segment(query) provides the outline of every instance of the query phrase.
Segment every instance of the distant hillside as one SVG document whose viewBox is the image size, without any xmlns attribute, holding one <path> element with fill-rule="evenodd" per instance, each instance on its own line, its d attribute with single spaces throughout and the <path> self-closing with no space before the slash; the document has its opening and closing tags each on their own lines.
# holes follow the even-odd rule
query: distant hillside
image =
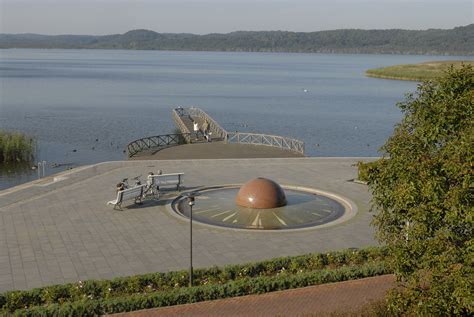
<svg viewBox="0 0 474 317">
<path fill-rule="evenodd" d="M 356 53 L 418 54 L 455 55 L 474 55 L 474 23 L 470 25 L 447 30 L 441 29 L 432 29 L 419 31 L 394 29 L 386 30 L 370 30 L 348 29 L 313 32 L 259 31 L 242 31 L 225 34 L 210 34 L 204 35 L 159 33 L 147 30 L 135 30 L 122 34 L 99 36 L 67 35 L 51 36 L 31 34 L 0 34 L 0 48 L 60 48 L 123 49 L 158 50 L 226 51 L 282 52 Z"/>
</svg>

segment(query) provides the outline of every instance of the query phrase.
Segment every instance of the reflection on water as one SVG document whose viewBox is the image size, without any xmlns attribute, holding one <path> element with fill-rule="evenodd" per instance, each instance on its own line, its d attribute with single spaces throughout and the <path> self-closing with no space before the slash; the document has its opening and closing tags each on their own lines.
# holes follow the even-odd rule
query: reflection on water
<svg viewBox="0 0 474 317">
<path fill-rule="evenodd" d="M 201 191 L 201 196 L 196 197 L 196 203 L 193 209 L 193 220 L 204 223 L 217 226 L 244 229 L 277 230 L 291 229 L 309 227 L 321 225 L 335 220 L 343 215 L 345 211 L 344 205 L 328 197 L 307 192 L 288 189 L 284 189 L 287 200 L 287 206 L 270 209 L 255 209 L 237 206 L 235 201 L 239 188 L 225 188 Z M 178 212 L 184 216 L 189 218 L 190 209 L 187 203 L 186 199 L 181 199 L 175 206 Z"/>
<path fill-rule="evenodd" d="M 2 183 L 15 184 L 20 184 L 30 180 L 34 179 L 38 171 L 34 169 L 33 163 L 29 162 L 5 163 L 3 161 L 0 165 L 0 178 L 3 182 L 0 182 L 0 189 L 2 189 L 1 185 Z"/>
<path fill-rule="evenodd" d="M 24 173 L 29 171 L 32 167 L 33 166 L 31 162 L 24 162 L 10 163 L 6 163 L 2 162 L 1 164 L 0 162 L 0 175 L 9 176 L 7 177 L 13 176 L 17 176 Z"/>
</svg>

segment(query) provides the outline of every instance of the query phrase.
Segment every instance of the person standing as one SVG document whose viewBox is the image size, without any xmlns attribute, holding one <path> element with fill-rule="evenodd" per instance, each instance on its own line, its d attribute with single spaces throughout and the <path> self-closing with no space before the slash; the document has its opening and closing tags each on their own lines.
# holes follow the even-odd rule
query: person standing
<svg viewBox="0 0 474 317">
<path fill-rule="evenodd" d="M 198 123 L 195 121 L 193 121 L 193 129 L 196 141 L 198 139 L 198 135 L 199 129 Z"/>
<path fill-rule="evenodd" d="M 209 124 L 207 120 L 206 119 L 202 127 L 202 131 L 204 135 L 204 136 L 208 142 L 210 142 L 209 129 Z"/>
</svg>

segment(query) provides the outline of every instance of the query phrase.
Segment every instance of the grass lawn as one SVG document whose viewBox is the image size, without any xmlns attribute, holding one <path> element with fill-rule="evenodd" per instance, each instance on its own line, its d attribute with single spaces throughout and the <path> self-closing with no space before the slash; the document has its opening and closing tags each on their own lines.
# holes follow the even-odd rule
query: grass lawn
<svg viewBox="0 0 474 317">
<path fill-rule="evenodd" d="M 474 66 L 474 60 L 467 60 L 463 61 L 435 61 L 416 64 L 405 64 L 367 70 L 366 75 L 370 77 L 389 79 L 403 80 L 424 81 L 433 79 L 442 75 L 444 71 L 452 65 L 456 68 L 458 68 L 463 64 L 468 64 Z"/>
</svg>

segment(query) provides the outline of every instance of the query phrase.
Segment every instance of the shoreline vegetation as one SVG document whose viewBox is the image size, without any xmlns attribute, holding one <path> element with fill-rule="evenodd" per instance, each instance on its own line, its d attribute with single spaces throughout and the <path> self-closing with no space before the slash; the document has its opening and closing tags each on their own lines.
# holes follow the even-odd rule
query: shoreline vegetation
<svg viewBox="0 0 474 317">
<path fill-rule="evenodd" d="M 33 161 L 34 147 L 34 140 L 26 135 L 22 133 L 18 132 L 11 132 L 0 130 L 0 163 L 3 165 L 17 163 L 24 163 Z"/>
<path fill-rule="evenodd" d="M 185 51 L 259 52 L 318 53 L 367 54 L 386 54 L 451 55 L 474 56 L 474 24 L 447 29 L 409 30 L 397 29 L 381 29 L 377 30 L 345 29 L 311 32 L 269 31 L 240 31 L 222 34 L 216 33 L 201 35 L 186 33 L 160 33 L 143 29 L 130 31 L 123 34 L 115 34 L 99 36 L 89 35 L 58 35 L 54 36 L 34 34 L 0 34 L 0 48 L 29 48 L 88 49 L 152 50 Z"/>
<path fill-rule="evenodd" d="M 443 75 L 445 71 L 452 67 L 458 70 L 463 65 L 470 65 L 474 67 L 474 60 L 465 60 L 461 61 L 434 61 L 415 64 L 404 64 L 366 70 L 366 76 L 371 77 L 385 79 L 416 81 L 423 81 L 435 79 Z"/>
</svg>

